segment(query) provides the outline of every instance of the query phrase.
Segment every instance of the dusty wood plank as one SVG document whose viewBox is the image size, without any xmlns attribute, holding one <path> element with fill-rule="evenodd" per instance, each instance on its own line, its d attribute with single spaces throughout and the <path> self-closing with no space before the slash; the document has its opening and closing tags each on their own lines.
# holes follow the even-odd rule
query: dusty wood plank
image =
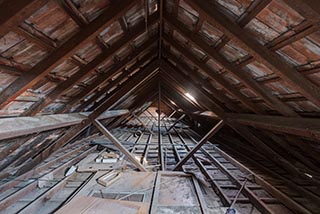
<svg viewBox="0 0 320 214">
<path fill-rule="evenodd" d="M 29 117 L 7 118 L 0 119 L 0 140 L 21 136 L 29 134 L 42 132 L 44 131 L 51 130 L 59 128 L 66 127 L 78 124 L 85 120 L 90 113 L 89 111 L 85 113 L 79 113 L 63 114 L 49 115 Z M 99 119 L 105 119 L 120 116 L 125 114 L 129 114 L 127 110 L 114 110 L 112 111 L 108 111 L 99 117 Z"/>
</svg>

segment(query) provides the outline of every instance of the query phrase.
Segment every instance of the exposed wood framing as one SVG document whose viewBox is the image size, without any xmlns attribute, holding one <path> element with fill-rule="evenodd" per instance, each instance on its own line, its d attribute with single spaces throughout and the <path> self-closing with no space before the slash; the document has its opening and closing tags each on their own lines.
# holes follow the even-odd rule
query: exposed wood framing
<svg viewBox="0 0 320 214">
<path fill-rule="evenodd" d="M 193 44 L 197 46 L 203 50 L 214 59 L 218 61 L 226 70 L 230 72 L 241 80 L 244 85 L 254 91 L 258 95 L 262 97 L 266 102 L 281 113 L 287 116 L 298 116 L 293 110 L 270 93 L 270 91 L 260 85 L 250 77 L 244 72 L 239 72 L 241 69 L 236 66 L 228 61 L 220 54 L 214 49 L 207 45 L 207 44 L 197 37 L 191 36 L 190 32 L 177 21 L 167 14 L 166 13 L 165 18 L 166 21 L 183 35 L 191 40 Z M 202 63 L 199 62 L 195 65 L 199 66 L 202 64 L 201 69 L 209 71 L 205 73 L 214 73 Z M 172 40 L 171 44 L 176 44 L 174 47 L 176 48 L 180 47 L 173 41 L 171 36 L 164 35 L 164 38 L 170 42 Z M 191 61 L 191 55 L 188 55 L 188 57 Z M 180 53 L 186 54 L 185 50 Z M 240 96 L 240 92 L 238 91 L 238 97 Z M 238 90 L 232 89 L 236 92 Z M 180 49 L 181 51 L 184 49 Z M 196 61 L 192 61 L 195 63 Z M 222 77 L 219 78 L 222 79 Z"/>
<path fill-rule="evenodd" d="M 94 120 L 93 124 L 111 141 L 131 162 L 137 167 L 140 171 L 145 172 L 147 171 L 145 167 L 127 150 L 110 132 L 97 120 Z"/>
<path fill-rule="evenodd" d="M 234 121 L 244 125 L 251 126 L 256 128 L 265 129 L 277 132 L 284 133 L 301 136 L 310 138 L 315 140 L 319 142 L 320 136 L 320 120 L 312 118 L 290 118 L 278 116 L 269 116 L 242 114 L 227 114 L 226 116 L 230 121 Z"/>
<path fill-rule="evenodd" d="M 139 2 L 138 0 L 131 1 L 127 0 L 122 0 L 106 11 L 102 14 L 89 25 L 84 27 L 76 34 L 70 38 L 68 42 L 66 42 L 61 46 L 51 53 L 50 57 L 46 58 L 16 80 L 13 83 L 0 93 L 0 106 L 1 108 L 13 100 L 35 84 L 47 75 L 53 69 L 75 53 L 80 46 L 94 39 L 103 29 L 111 24 L 115 20 L 123 15 L 126 11 Z"/>
<path fill-rule="evenodd" d="M 230 20 L 222 13 L 214 7 L 210 6 L 207 1 L 202 1 L 186 0 L 190 5 L 199 11 L 201 15 L 206 16 L 207 20 L 210 22 L 229 37 L 237 41 L 240 46 L 249 51 L 252 56 L 261 62 L 266 65 L 273 71 L 279 75 L 285 81 L 311 101 L 320 107 L 320 88 L 302 75 L 285 61 L 278 57 L 276 54 L 260 44 L 247 32 L 241 28 L 241 27 Z"/>
<path fill-rule="evenodd" d="M 183 159 L 179 161 L 179 163 L 175 166 L 174 170 L 181 170 L 182 166 L 201 148 L 203 144 L 204 144 L 211 138 L 223 127 L 224 123 L 224 121 L 222 120 L 214 126 L 197 144 Z"/>
</svg>

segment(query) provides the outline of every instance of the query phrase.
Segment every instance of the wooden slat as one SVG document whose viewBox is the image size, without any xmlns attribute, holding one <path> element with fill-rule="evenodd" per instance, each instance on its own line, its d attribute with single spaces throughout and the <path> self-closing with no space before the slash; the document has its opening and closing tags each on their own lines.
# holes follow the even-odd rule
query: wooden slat
<svg viewBox="0 0 320 214">
<path fill-rule="evenodd" d="M 101 132 L 119 149 L 139 170 L 143 172 L 145 172 L 147 171 L 145 167 L 140 163 L 138 159 L 137 159 L 121 144 L 106 128 L 97 120 L 96 119 L 93 123 L 99 130 Z"/>
<path fill-rule="evenodd" d="M 77 83 L 83 80 L 90 75 L 92 75 L 91 72 L 95 70 L 102 62 L 107 61 L 113 57 L 116 52 L 120 49 L 124 47 L 135 39 L 139 35 L 145 31 L 144 27 L 146 26 L 142 23 L 133 29 L 127 34 L 121 38 L 106 50 L 105 50 L 100 54 L 93 60 L 84 66 L 78 71 L 73 75 L 65 81 L 59 85 L 51 92 L 45 97 L 43 101 L 40 101 L 32 106 L 32 108 L 28 110 L 27 116 L 31 116 L 36 114 L 44 108 L 49 105 L 53 102 L 60 96 L 70 89 Z M 157 16 L 155 15 L 150 18 L 149 26 L 153 25 L 156 21 Z"/>
<path fill-rule="evenodd" d="M 117 79 L 113 81 L 109 80 L 110 83 L 105 86 L 97 91 L 96 91 L 94 95 L 86 101 L 82 101 L 84 102 L 79 106 L 72 112 L 79 112 L 86 108 L 88 106 L 95 101 L 113 87 L 114 87 L 118 79 L 119 81 L 127 76 L 136 69 L 137 69 L 146 61 L 144 60 L 150 59 L 154 54 L 152 50 L 150 53 L 146 55 L 135 63 L 132 67 L 130 67 L 129 71 L 124 71 Z M 78 98 L 77 100 L 79 100 Z"/>
<path fill-rule="evenodd" d="M 6 118 L 0 119 L 0 140 L 26 135 L 55 129 L 75 125 L 80 123 L 87 118 L 88 112 L 86 113 L 59 114 L 53 115 L 49 115 L 30 117 Z M 114 111 L 109 111 L 102 115 L 100 119 L 104 119 L 109 118 L 120 116 L 129 112 L 126 110 L 116 110 Z"/>
<path fill-rule="evenodd" d="M 203 41 L 199 37 L 191 36 L 191 32 L 180 24 L 178 21 L 174 20 L 175 19 L 166 13 L 165 19 L 169 25 L 173 26 L 176 30 L 187 38 L 189 38 L 193 44 L 197 46 L 203 50 L 209 55 L 220 63 L 226 70 L 230 72 L 241 80 L 241 82 L 260 96 L 270 105 L 284 115 L 289 116 L 297 116 L 297 114 L 288 106 L 272 95 L 270 91 L 260 85 L 250 77 L 243 71 L 238 67 L 231 63 L 227 60 L 219 53 L 214 49 L 210 47 Z M 172 41 L 172 38 L 164 34 L 164 38 L 167 38 L 167 40 Z M 183 54 L 188 54 L 184 50 Z M 191 56 L 187 57 L 191 60 Z M 207 66 L 202 65 L 203 68 Z M 179 47 L 176 44 L 175 47 Z M 212 70 L 211 73 L 215 73 Z M 173 41 L 172 44 L 175 44 Z"/>
<path fill-rule="evenodd" d="M 259 114 L 263 114 L 263 111 L 262 111 L 247 98 L 242 94 L 236 88 L 230 84 L 220 75 L 214 71 L 212 71 L 204 64 L 190 53 L 184 48 L 176 42 L 172 39 L 174 38 L 164 35 L 164 39 L 169 42 L 172 46 L 185 56 L 193 63 L 197 66 L 203 71 L 211 78 L 217 82 L 227 91 L 234 96 L 239 100 L 247 107 L 254 112 Z"/>
<path fill-rule="evenodd" d="M 120 17 L 129 9 L 137 3 L 141 2 L 137 0 L 129 1 L 131 0 L 122 0 L 107 10 L 96 19 L 88 25 L 82 28 L 78 33 L 73 36 L 66 42 L 61 46 L 51 53 L 49 57 L 46 58 L 39 63 L 27 72 L 23 73 L 21 77 L 16 80 L 0 93 L 0 108 L 1 108 L 13 100 L 46 76 L 49 72 L 64 61 L 71 56 L 78 50 L 79 46 L 83 45 L 88 42 L 94 39 L 105 27 L 109 25 L 115 20 Z"/>
<path fill-rule="evenodd" d="M 314 139 L 319 141 L 320 137 L 320 119 L 308 118 L 289 118 L 278 116 L 269 116 L 242 114 L 228 114 L 225 116 L 231 120 L 231 121 L 235 121 L 244 125 L 252 126 L 258 128 L 267 129 L 273 131 L 285 133 L 302 136 Z"/>
<path fill-rule="evenodd" d="M 71 109 L 73 105 L 84 98 L 98 88 L 99 86 L 107 81 L 112 78 L 114 74 L 115 74 L 122 69 L 126 67 L 126 65 L 132 61 L 132 56 L 138 56 L 146 49 L 155 42 L 156 37 L 153 37 L 148 40 L 141 46 L 138 48 L 136 48 L 132 55 L 127 56 L 126 58 L 118 63 L 114 66 L 108 71 L 99 76 L 96 81 L 95 80 L 92 84 L 88 86 L 82 91 L 68 102 L 68 103 L 66 107 L 58 112 L 63 111 L 64 113 Z"/>
<path fill-rule="evenodd" d="M 135 90 L 151 78 L 157 73 L 156 69 L 159 65 L 157 60 L 149 65 L 144 71 L 140 72 L 135 76 L 128 82 L 124 84 L 116 91 L 111 94 L 107 100 L 98 107 L 95 111 L 88 115 L 88 119 L 83 120 L 80 124 L 72 127 L 61 137 L 53 144 L 50 145 L 37 156 L 28 162 L 26 167 L 30 166 L 34 166 L 36 165 L 45 159 L 53 152 L 57 150 L 68 143 L 84 130 L 90 125 L 92 124 L 93 120 L 97 119 L 102 113 L 111 109 L 121 101 L 123 97 Z"/>
<path fill-rule="evenodd" d="M 20 0 L 13 3 L 12 0 L 4 0 L 0 5 L 0 38 L 15 28 L 26 19 L 39 9 L 46 4 L 50 0 Z"/>
<path fill-rule="evenodd" d="M 281 77 L 285 81 L 294 88 L 311 101 L 316 105 L 320 106 L 320 88 L 302 75 L 295 69 L 284 60 L 280 58 L 277 54 L 271 51 L 267 48 L 261 45 L 253 36 L 229 19 L 222 13 L 214 7 L 210 6 L 207 1 L 199 0 L 198 1 L 192 0 L 186 0 L 191 6 L 198 10 L 202 16 L 206 16 L 207 20 L 228 36 L 230 38 L 234 39 L 239 45 L 245 49 L 255 58 Z"/>
</svg>

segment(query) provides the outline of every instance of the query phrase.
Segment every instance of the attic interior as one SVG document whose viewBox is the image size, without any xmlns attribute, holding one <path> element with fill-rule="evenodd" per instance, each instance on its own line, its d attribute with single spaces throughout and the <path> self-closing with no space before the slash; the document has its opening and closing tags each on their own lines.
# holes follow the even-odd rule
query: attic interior
<svg viewBox="0 0 320 214">
<path fill-rule="evenodd" d="M 0 0 L 0 213 L 121 213 L 132 214 L 143 213 L 171 214 L 175 213 L 250 214 L 320 213 L 320 1 L 311 0 Z"/>
</svg>

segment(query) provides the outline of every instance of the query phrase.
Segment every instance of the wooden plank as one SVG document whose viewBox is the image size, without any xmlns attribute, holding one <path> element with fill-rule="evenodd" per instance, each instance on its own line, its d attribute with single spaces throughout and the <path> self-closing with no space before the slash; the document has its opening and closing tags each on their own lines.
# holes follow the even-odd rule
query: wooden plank
<svg viewBox="0 0 320 214">
<path fill-rule="evenodd" d="M 195 83 L 199 81 L 199 87 L 201 91 L 203 86 L 207 89 L 209 89 L 216 99 L 220 100 L 220 102 L 225 103 L 227 107 L 236 112 L 240 111 L 241 107 L 233 103 L 233 101 L 231 100 L 222 92 L 211 85 L 209 78 L 205 79 L 204 79 L 195 73 L 197 72 L 191 70 L 186 64 L 182 63 L 182 60 L 180 60 L 172 54 L 168 54 L 166 53 L 168 57 L 176 62 L 178 66 L 174 68 L 176 69 L 175 70 L 179 72 L 183 75 L 184 73 L 177 68 L 178 67 L 182 68 L 183 70 L 187 72 L 189 76 Z M 214 99 L 212 100 L 218 104 L 218 103 Z M 237 91 L 236 94 L 238 93 Z M 233 93 L 232 94 L 235 96 Z M 236 97 L 239 99 L 237 96 Z"/>
<path fill-rule="evenodd" d="M 186 0 L 191 6 L 199 11 L 201 15 L 206 16 L 207 20 L 228 36 L 230 38 L 234 39 L 240 46 L 244 48 L 255 58 L 260 62 L 267 66 L 271 70 L 276 73 L 285 81 L 290 85 L 315 104 L 320 106 L 320 88 L 302 75 L 295 69 L 290 65 L 285 60 L 280 58 L 277 54 L 271 51 L 267 48 L 260 44 L 252 35 L 229 19 L 220 11 L 213 7 L 207 2 L 202 0 L 194 1 L 196 0 Z"/>
<path fill-rule="evenodd" d="M 73 36 L 66 42 L 61 46 L 52 52 L 49 57 L 47 57 L 36 65 L 30 70 L 24 73 L 16 80 L 0 93 L 0 108 L 1 108 L 13 100 L 46 76 L 52 70 L 76 52 L 80 46 L 94 39 L 105 27 L 110 25 L 112 22 L 120 17 L 129 9 L 141 1 L 135 0 L 132 1 L 128 0 L 123 0 L 108 9 L 96 19 L 88 25 L 82 28 L 78 33 Z"/>
<path fill-rule="evenodd" d="M 230 121 L 234 121 L 244 125 L 250 126 L 261 129 L 265 129 L 277 132 L 285 133 L 295 135 L 306 137 L 313 139 L 319 142 L 320 136 L 320 119 L 312 118 L 290 118 L 278 116 L 253 115 L 245 114 L 226 114 L 226 118 Z"/>
<path fill-rule="evenodd" d="M 3 0 L 1 4 L 0 5 L 0 15 L 1 13 L 0 20 L 0 38 L 15 28 L 26 19 L 30 17 L 32 14 L 38 10 L 48 2 L 50 1 L 48 0 L 20 0 L 13 3 L 12 0 Z"/>
<path fill-rule="evenodd" d="M 60 114 L 53 115 L 49 115 L 30 117 L 6 118 L 0 119 L 0 140 L 12 138 L 30 134 L 35 133 L 51 130 L 59 128 L 66 127 L 78 124 L 85 120 L 89 114 L 89 112 L 85 113 Z M 121 116 L 129 112 L 126 110 L 115 110 L 111 111 L 107 111 L 98 119 L 104 119 Z"/>
<path fill-rule="evenodd" d="M 53 144 L 50 145 L 44 150 L 36 157 L 31 160 L 28 164 L 29 165 L 33 166 L 39 163 L 43 160 L 47 158 L 51 153 L 57 150 L 68 143 L 84 130 L 90 125 L 92 124 L 93 120 L 97 119 L 103 112 L 108 111 L 119 103 L 123 99 L 120 99 L 136 90 L 140 86 L 149 80 L 159 72 L 155 69 L 159 66 L 159 61 L 155 61 L 149 64 L 149 66 L 130 79 L 126 84 L 122 84 L 115 92 L 111 93 L 109 97 L 96 109 L 92 113 L 88 115 L 88 119 L 83 120 L 80 124 L 72 127 L 61 137 Z"/>
<path fill-rule="evenodd" d="M 97 120 L 96 119 L 93 123 L 99 130 L 101 132 L 119 149 L 139 170 L 143 172 L 146 172 L 147 170 L 139 161 L 139 160 L 134 157 L 117 139 Z"/>
<path fill-rule="evenodd" d="M 316 24 L 320 22 L 320 2 L 317 0 L 283 0 L 283 2 L 284 2 L 299 13 L 301 15 L 308 19 L 310 21 Z"/>
<path fill-rule="evenodd" d="M 254 175 L 254 180 L 260 185 L 264 188 L 273 196 L 286 205 L 291 209 L 306 214 L 310 214 L 311 212 L 306 209 L 302 206 L 280 191 L 274 187 L 269 183 L 242 164 L 232 157 L 220 149 L 216 147 L 215 150 L 219 152 L 222 156 L 241 169 L 241 171 Z"/>
</svg>

